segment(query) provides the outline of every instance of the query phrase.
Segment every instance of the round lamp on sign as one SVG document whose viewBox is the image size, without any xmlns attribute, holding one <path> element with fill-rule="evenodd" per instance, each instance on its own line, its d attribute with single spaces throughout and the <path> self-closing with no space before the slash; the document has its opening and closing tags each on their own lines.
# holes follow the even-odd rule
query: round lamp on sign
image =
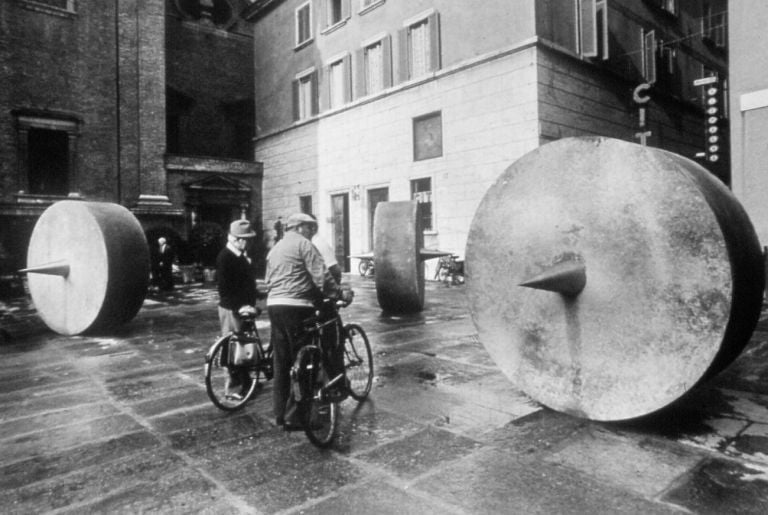
<svg viewBox="0 0 768 515">
<path fill-rule="evenodd" d="M 710 116 L 707 121 L 709 124 L 713 124 L 717 123 L 718 119 L 716 116 Z"/>
<path fill-rule="evenodd" d="M 710 153 L 714 153 L 718 152 L 719 148 L 719 146 L 717 145 L 710 145 L 708 150 L 709 150 Z"/>
<path fill-rule="evenodd" d="M 707 115 L 713 115 L 717 114 L 718 110 L 719 109 L 715 106 L 711 106 L 707 108 Z"/>
<path fill-rule="evenodd" d="M 719 160 L 719 156 L 715 154 L 711 155 L 708 158 L 710 162 L 716 162 Z"/>
<path fill-rule="evenodd" d="M 710 144 L 718 142 L 719 138 L 717 135 L 711 135 L 713 136 L 709 136 L 708 141 Z"/>
<path fill-rule="evenodd" d="M 717 94 L 718 90 L 718 89 L 714 87 L 711 87 L 707 89 L 707 95 L 709 96 L 713 96 Z"/>
<path fill-rule="evenodd" d="M 712 126 L 708 127 L 708 132 L 711 134 L 715 134 L 718 132 L 718 128 L 715 126 Z"/>
</svg>

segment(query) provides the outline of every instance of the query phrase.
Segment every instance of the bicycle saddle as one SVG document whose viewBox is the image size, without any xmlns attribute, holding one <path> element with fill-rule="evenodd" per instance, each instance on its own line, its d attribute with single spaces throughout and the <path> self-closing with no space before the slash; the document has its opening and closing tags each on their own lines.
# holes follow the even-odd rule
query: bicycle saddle
<svg viewBox="0 0 768 515">
<path fill-rule="evenodd" d="M 242 318 L 254 318 L 258 317 L 261 312 L 261 309 L 257 307 L 247 305 L 243 305 L 238 311 L 238 315 Z"/>
</svg>

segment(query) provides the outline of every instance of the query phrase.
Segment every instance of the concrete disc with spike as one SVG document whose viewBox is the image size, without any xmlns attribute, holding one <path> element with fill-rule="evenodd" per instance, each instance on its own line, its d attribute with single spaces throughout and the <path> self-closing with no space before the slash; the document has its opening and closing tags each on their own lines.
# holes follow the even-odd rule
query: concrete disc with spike
<svg viewBox="0 0 768 515">
<path fill-rule="evenodd" d="M 46 209 L 35 225 L 28 248 L 27 263 L 28 285 L 36 310 L 48 327 L 61 334 L 68 335 L 109 328 L 128 321 L 134 317 L 143 303 L 148 285 L 149 267 L 149 252 L 145 236 L 138 221 L 128 209 L 116 204 L 96 202 L 60 201 Z"/>
<path fill-rule="evenodd" d="M 501 370 L 532 398 L 554 409 L 597 420 L 624 420 L 651 413 L 680 398 L 698 382 L 728 365 L 744 348 L 757 322 L 762 302 L 764 271 L 760 246 L 751 223 L 735 197 L 701 166 L 676 154 L 608 138 L 570 138 L 548 144 L 522 157 L 502 174 L 483 199 L 470 227 L 465 260 L 470 310 L 482 342 Z"/>
</svg>

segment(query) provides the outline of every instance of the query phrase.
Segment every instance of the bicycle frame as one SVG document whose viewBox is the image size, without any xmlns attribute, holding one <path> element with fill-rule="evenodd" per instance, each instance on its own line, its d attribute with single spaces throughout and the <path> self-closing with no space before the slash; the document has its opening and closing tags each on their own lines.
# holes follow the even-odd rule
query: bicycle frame
<svg viewBox="0 0 768 515">
<path fill-rule="evenodd" d="M 338 306 L 333 304 L 334 313 L 333 317 L 325 321 L 321 321 L 321 314 L 322 310 L 318 310 L 317 314 L 306 321 L 305 331 L 313 336 L 311 345 L 316 346 L 320 350 L 323 357 L 323 362 L 327 361 L 327 355 L 337 349 L 328 349 L 328 343 L 323 339 L 324 329 L 332 325 L 336 325 L 336 332 L 337 336 L 333 345 L 337 348 L 343 344 L 345 335 L 345 330 Z M 330 379 L 328 383 L 322 388 L 321 393 L 324 394 L 328 389 L 332 388 L 342 381 L 345 375 L 344 370 L 341 373 Z"/>
</svg>

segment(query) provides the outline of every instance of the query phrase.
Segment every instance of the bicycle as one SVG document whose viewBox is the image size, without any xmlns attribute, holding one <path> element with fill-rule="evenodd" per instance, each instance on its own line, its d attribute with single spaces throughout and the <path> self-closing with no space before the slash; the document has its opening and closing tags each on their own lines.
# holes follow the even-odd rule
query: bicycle
<svg viewBox="0 0 768 515">
<path fill-rule="evenodd" d="M 315 315 L 305 321 L 305 331 L 311 338 L 311 343 L 301 348 L 291 370 L 292 387 L 300 418 L 306 435 L 313 444 L 321 448 L 329 447 L 336 436 L 339 419 L 339 404 L 349 396 L 360 402 L 364 401 L 370 392 L 373 379 L 373 359 L 369 340 L 363 328 L 356 323 L 344 324 L 338 309 L 349 305 L 343 302 L 326 299 Z M 343 345 L 343 370 L 332 376 L 334 351 L 338 351 L 338 345 Z M 331 341 L 323 336 L 331 328 L 335 329 L 335 338 Z"/>
<path fill-rule="evenodd" d="M 464 284 L 465 280 L 463 270 L 463 262 L 458 261 L 458 256 L 454 254 L 450 254 L 452 255 L 440 257 L 435 273 L 434 279 L 444 283 L 448 286 L 453 285 L 459 285 Z"/>
<path fill-rule="evenodd" d="M 369 275 L 374 275 L 375 271 L 374 264 L 374 260 L 371 258 L 359 258 L 358 271 L 361 277 L 365 277 Z"/>
<path fill-rule="evenodd" d="M 215 406 L 225 411 L 235 411 L 242 408 L 254 395 L 262 378 L 269 381 L 273 376 L 272 348 L 268 342 L 265 347 L 258 333 L 255 321 L 260 313 L 260 309 L 249 306 L 243 306 L 238 313 L 242 320 L 242 328 L 240 332 L 227 334 L 218 338 L 210 348 L 205 357 L 205 382 L 207 394 Z M 237 380 L 240 384 L 236 387 L 232 387 L 232 380 Z"/>
</svg>

